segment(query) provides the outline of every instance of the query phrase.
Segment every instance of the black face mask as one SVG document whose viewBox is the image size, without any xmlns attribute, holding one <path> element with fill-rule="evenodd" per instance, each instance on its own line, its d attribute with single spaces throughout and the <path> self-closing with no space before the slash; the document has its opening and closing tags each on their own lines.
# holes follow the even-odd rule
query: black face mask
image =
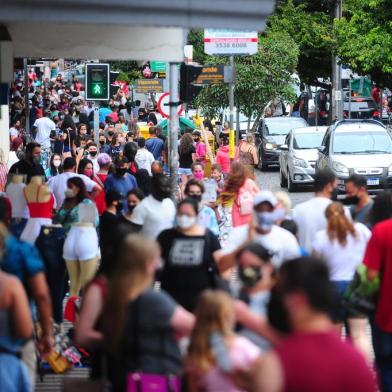
<svg viewBox="0 0 392 392">
<path fill-rule="evenodd" d="M 100 145 L 104 145 L 105 143 L 105 141 L 104 140 L 100 140 L 99 143 Z"/>
<path fill-rule="evenodd" d="M 113 131 L 109 131 L 108 134 L 108 136 L 112 137 L 114 134 L 114 132 Z"/>
<path fill-rule="evenodd" d="M 97 155 L 97 151 L 91 151 L 89 152 L 90 156 L 95 157 Z"/>
<path fill-rule="evenodd" d="M 267 314 L 269 322 L 276 330 L 282 333 L 286 334 L 290 333 L 292 329 L 290 324 L 289 317 L 288 313 L 284 305 L 283 300 L 283 296 L 275 287 L 272 288 L 269 302 L 267 306 Z"/>
<path fill-rule="evenodd" d="M 345 199 L 340 200 L 343 205 L 348 205 L 346 206 L 353 205 L 357 205 L 359 203 L 360 199 L 358 196 L 352 196 L 348 197 L 343 198 Z"/>
<path fill-rule="evenodd" d="M 262 278 L 262 274 L 260 268 L 261 267 L 252 266 L 248 266 L 250 267 L 243 267 L 239 268 L 239 278 L 245 288 L 251 288 L 255 286 Z"/>
<path fill-rule="evenodd" d="M 201 202 L 202 200 L 202 195 L 192 195 L 188 197 L 191 198 L 197 201 L 197 202 Z"/>
<path fill-rule="evenodd" d="M 136 206 L 137 205 L 133 205 L 129 204 L 127 205 L 128 209 L 128 212 L 131 213 L 132 213 Z"/>
<path fill-rule="evenodd" d="M 119 176 L 124 176 L 127 172 L 127 168 L 116 168 L 116 174 Z"/>
<path fill-rule="evenodd" d="M 334 188 L 333 192 L 331 194 L 331 200 L 336 201 L 338 200 L 338 196 L 339 192 L 338 188 Z"/>
</svg>

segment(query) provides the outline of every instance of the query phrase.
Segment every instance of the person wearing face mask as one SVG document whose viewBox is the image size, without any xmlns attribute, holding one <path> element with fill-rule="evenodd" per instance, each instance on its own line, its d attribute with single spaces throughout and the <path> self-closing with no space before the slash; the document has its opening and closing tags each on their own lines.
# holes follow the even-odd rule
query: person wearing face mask
<svg viewBox="0 0 392 392">
<path fill-rule="evenodd" d="M 220 270 L 224 271 L 234 266 L 236 253 L 247 241 L 253 241 L 263 246 L 271 252 L 272 256 L 272 262 L 275 267 L 279 267 L 284 261 L 301 256 L 300 248 L 296 239 L 293 234 L 282 228 L 275 223 L 283 218 L 285 211 L 281 208 L 277 208 L 278 202 L 275 196 L 269 191 L 262 191 L 254 196 L 253 220 L 248 224 L 233 228 L 230 234 L 226 245 L 223 250 L 223 255 L 220 261 Z"/>
<path fill-rule="evenodd" d="M 165 290 L 180 304 L 189 311 L 193 311 L 196 304 L 197 298 L 203 290 L 210 288 L 216 288 L 213 275 L 218 273 L 217 268 L 217 264 L 220 254 L 220 245 L 218 239 L 210 230 L 203 227 L 198 224 L 199 203 L 194 198 L 188 198 L 178 204 L 175 222 L 175 227 L 164 231 L 158 236 L 157 240 L 161 247 L 164 264 L 161 275 L 161 287 Z"/>
<path fill-rule="evenodd" d="M 199 181 L 203 181 L 204 177 L 204 167 L 202 163 L 198 162 L 195 162 L 191 165 L 192 177 L 195 179 Z"/>
<path fill-rule="evenodd" d="M 346 195 L 346 199 L 341 202 L 346 205 L 350 205 L 350 212 L 353 220 L 356 222 L 362 223 L 370 227 L 370 213 L 373 206 L 373 200 L 369 196 L 367 186 L 367 182 L 366 177 L 357 174 L 353 174 L 347 179 L 345 183 Z"/>
<path fill-rule="evenodd" d="M 129 192 L 137 187 L 137 183 L 135 177 L 128 172 L 128 160 L 124 157 L 118 157 L 114 162 L 115 169 L 115 173 L 108 175 L 104 183 L 105 191 L 115 190 L 120 193 L 122 197 L 123 207 L 123 211 L 126 211 L 126 196 Z"/>
<path fill-rule="evenodd" d="M 186 197 L 193 198 L 199 203 L 198 223 L 203 227 L 210 229 L 215 235 L 219 236 L 219 226 L 217 221 L 217 217 L 215 211 L 210 207 L 202 202 L 203 194 L 205 190 L 203 183 L 194 179 L 190 179 L 187 183 L 185 187 L 184 193 Z"/>
<path fill-rule="evenodd" d="M 151 194 L 142 200 L 134 209 L 130 220 L 135 226 L 139 228 L 141 234 L 149 238 L 156 238 L 161 231 L 172 228 L 175 216 L 175 206 L 173 202 L 170 198 L 171 193 L 170 182 L 169 178 L 162 174 L 157 174 L 152 177 L 151 182 Z"/>
<path fill-rule="evenodd" d="M 25 156 L 19 161 L 10 167 L 9 174 L 13 174 L 26 175 L 27 177 L 26 182 L 29 183 L 32 177 L 36 176 L 40 176 L 45 177 L 45 172 L 43 167 L 40 163 L 41 159 L 41 145 L 35 142 L 31 142 L 26 145 Z"/>
<path fill-rule="evenodd" d="M 306 250 L 309 255 L 312 251 L 312 244 L 317 232 L 326 228 L 327 224 L 325 213 L 326 209 L 331 202 L 331 199 L 337 199 L 337 190 L 338 182 L 334 173 L 329 170 L 322 170 L 320 171 L 316 171 L 314 182 L 315 197 L 294 207 L 293 212 L 293 218 L 297 223 L 299 230 L 298 237 L 300 246 Z"/>
<path fill-rule="evenodd" d="M 103 133 L 102 135 L 100 132 L 99 139 L 99 153 L 102 153 L 109 154 L 110 150 L 110 146 L 108 145 L 106 141 L 106 138 Z"/>
<path fill-rule="evenodd" d="M 98 154 L 98 149 L 96 143 L 93 142 L 89 144 L 87 152 L 88 152 L 87 157 L 92 163 L 93 165 L 93 170 L 94 174 L 97 174 L 100 168 L 99 167 L 99 166 L 97 158 Z"/>
<path fill-rule="evenodd" d="M 271 261 L 272 254 L 266 248 L 259 244 L 252 242 L 239 249 L 235 256 L 238 267 L 239 286 L 239 299 L 245 302 L 254 313 L 263 317 L 267 317 L 267 307 L 270 297 L 270 292 L 275 283 L 275 269 Z M 260 348 L 264 352 L 271 348 L 271 343 L 259 334 L 252 330 L 240 325 L 239 328 L 239 333 L 246 337 Z"/>
<path fill-rule="evenodd" d="M 93 200 L 96 205 L 99 215 L 102 215 L 106 208 L 104 185 L 94 173 L 93 162 L 89 159 L 85 158 L 80 161 L 78 168 L 78 173 L 87 177 L 91 180 L 95 182 L 99 188 L 99 191 L 97 191 Z"/>
<path fill-rule="evenodd" d="M 277 282 L 271 292 L 271 297 L 268 307 L 268 317 L 271 325 L 288 336 L 278 344 L 275 348 L 264 355 L 263 360 L 257 363 L 248 378 L 249 385 L 245 386 L 244 390 L 254 390 L 260 392 L 299 391 L 342 391 L 373 392 L 377 390 L 376 381 L 371 368 L 365 361 L 361 354 L 351 345 L 343 341 L 335 329 L 329 315 L 335 307 L 336 299 L 334 288 L 329 279 L 328 267 L 318 259 L 308 257 L 291 260 L 283 264 L 279 270 Z"/>
<path fill-rule="evenodd" d="M 87 196 L 87 190 L 82 178 L 77 177 L 73 177 L 67 180 L 67 187 L 65 191 L 65 199 L 63 204 L 54 218 L 54 223 L 61 224 L 66 232 L 66 238 L 63 250 L 63 257 L 65 261 L 70 279 L 70 296 L 78 296 L 81 288 L 94 276 L 96 270 L 98 259 L 98 238 L 96 228 L 99 222 L 98 213 L 94 203 Z"/>
<path fill-rule="evenodd" d="M 128 192 L 127 197 L 127 211 L 120 214 L 119 218 L 119 222 L 127 226 L 132 231 L 137 231 L 139 230 L 135 230 L 135 226 L 134 225 L 131 221 L 133 212 L 136 207 L 145 197 L 144 193 L 143 192 L 139 187 Z"/>
<path fill-rule="evenodd" d="M 203 164 L 205 164 L 207 152 L 207 149 L 205 144 L 201 139 L 201 132 L 197 130 L 192 131 L 192 136 L 195 144 L 195 148 L 196 152 L 195 159 Z"/>
<path fill-rule="evenodd" d="M 45 174 L 47 179 L 49 179 L 62 173 L 63 172 L 61 156 L 60 154 L 53 154 L 50 159 L 49 167 L 45 170 Z"/>
</svg>

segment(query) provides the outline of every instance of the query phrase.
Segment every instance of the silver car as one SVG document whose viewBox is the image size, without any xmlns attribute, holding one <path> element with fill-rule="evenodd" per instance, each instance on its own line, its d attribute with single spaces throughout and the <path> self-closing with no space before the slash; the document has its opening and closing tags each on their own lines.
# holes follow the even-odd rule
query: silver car
<svg viewBox="0 0 392 392">
<path fill-rule="evenodd" d="M 351 174 L 358 174 L 366 177 L 369 191 L 373 193 L 379 191 L 392 188 L 392 139 L 390 134 L 385 127 L 380 122 L 373 120 L 343 120 L 329 127 L 326 133 L 322 144 L 319 149 L 319 156 L 316 165 L 317 170 L 321 170 L 327 168 L 331 169 L 336 175 L 338 179 L 338 186 L 339 192 L 345 192 L 345 181 Z"/>
<path fill-rule="evenodd" d="M 300 186 L 309 185 L 314 182 L 315 168 L 315 164 L 318 157 L 318 149 L 321 145 L 323 139 L 327 128 L 326 126 L 311 126 L 313 127 L 294 128 L 287 136 L 284 144 L 280 146 L 281 153 L 280 156 L 280 186 L 287 187 L 289 192 L 296 191 Z"/>
</svg>

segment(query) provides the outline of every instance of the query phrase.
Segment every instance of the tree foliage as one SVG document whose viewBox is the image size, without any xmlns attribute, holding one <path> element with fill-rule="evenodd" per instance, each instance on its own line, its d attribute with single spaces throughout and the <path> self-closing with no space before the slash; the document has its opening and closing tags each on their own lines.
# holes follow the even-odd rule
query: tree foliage
<svg viewBox="0 0 392 392">
<path fill-rule="evenodd" d="M 268 31 L 280 32 L 285 31 L 294 39 L 299 48 L 298 74 L 302 82 L 313 85 L 318 77 L 325 78 L 330 77 L 331 73 L 331 59 L 334 40 L 332 35 L 333 25 L 333 11 L 335 2 L 332 0 L 283 0 L 278 2 L 277 8 L 275 12 L 268 20 Z"/>
<path fill-rule="evenodd" d="M 392 9 L 390 0 L 345 0 L 344 5 L 344 17 L 340 20 L 335 21 L 334 31 L 337 39 L 337 50 L 339 57 L 355 71 L 361 74 L 369 74 L 374 81 L 380 82 L 392 88 Z"/>
<path fill-rule="evenodd" d="M 141 70 L 136 61 L 109 61 L 110 68 L 113 72 L 114 71 L 120 72 L 118 79 L 124 82 L 131 83 L 135 80 L 140 78 L 142 77 Z"/>
<path fill-rule="evenodd" d="M 298 48 L 294 41 L 286 32 L 272 32 L 268 34 L 259 36 L 259 49 L 256 55 L 250 56 L 235 56 L 236 73 L 235 92 L 235 106 L 248 117 L 260 117 L 265 107 L 270 101 L 278 99 L 293 99 L 293 91 L 291 87 L 292 75 L 296 69 L 298 57 Z M 211 117 L 216 116 L 219 111 L 228 106 L 228 84 L 212 85 L 204 88 L 196 100 L 196 105 L 203 109 L 204 113 Z M 228 64 L 228 58 L 220 56 L 207 56 L 202 59 L 207 64 Z"/>
</svg>

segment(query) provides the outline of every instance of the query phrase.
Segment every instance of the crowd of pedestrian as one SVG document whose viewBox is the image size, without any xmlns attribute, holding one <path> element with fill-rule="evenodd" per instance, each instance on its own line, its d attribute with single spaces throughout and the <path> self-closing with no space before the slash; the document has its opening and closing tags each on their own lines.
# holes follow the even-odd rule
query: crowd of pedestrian
<svg viewBox="0 0 392 392">
<path fill-rule="evenodd" d="M 179 191 L 174 199 L 170 179 L 165 170 L 167 144 L 150 111 L 141 109 L 122 92 L 100 111 L 99 145 L 95 144 L 90 118 L 91 104 L 84 101 L 76 81 L 70 85 L 57 76 L 42 92 L 42 84 L 33 88 L 32 102 L 36 117 L 33 123 L 34 140 L 26 143 L 16 93 L 12 108 L 10 138 L 13 162 L 6 174 L 0 200 L 0 391 L 31 391 L 35 382 L 37 357 L 55 367 L 54 356 L 65 358 L 68 364 L 86 362 L 91 368 L 91 382 L 108 379 L 115 391 L 298 391 L 392 391 L 392 325 L 391 278 L 392 195 L 384 191 L 373 200 L 368 196 L 366 179 L 356 174 L 346 180 L 346 197 L 337 199 L 337 177 L 330 171 L 319 171 L 315 177 L 313 198 L 292 208 L 288 194 L 272 192 L 254 180 L 256 160 L 253 139 L 249 137 L 238 145 L 232 159 L 225 131 L 220 136 L 216 162 L 212 162 L 204 129 L 182 133 L 179 143 Z M 347 304 L 347 298 L 359 267 L 364 267 L 368 285 L 380 281 L 374 313 L 354 312 Z M 138 133 L 135 118 L 148 117 L 151 123 L 147 140 Z M 59 343 L 59 336 L 64 337 L 63 318 L 73 322 L 72 334 L 67 334 L 68 344 Z M 370 321 L 373 340 L 366 333 Z M 69 379 L 68 388 L 77 388 Z"/>
</svg>

